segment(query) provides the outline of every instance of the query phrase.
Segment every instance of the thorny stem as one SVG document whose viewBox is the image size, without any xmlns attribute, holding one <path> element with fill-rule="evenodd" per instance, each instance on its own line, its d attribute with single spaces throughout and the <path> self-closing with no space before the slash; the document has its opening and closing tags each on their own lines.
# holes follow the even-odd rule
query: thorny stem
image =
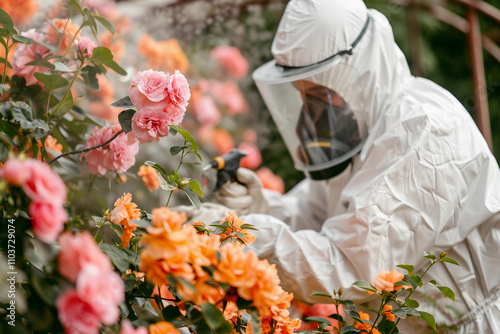
<svg viewBox="0 0 500 334">
<path fill-rule="evenodd" d="M 52 160 L 47 164 L 51 164 L 60 158 L 66 156 L 73 154 L 84 153 L 89 151 L 95 149 L 106 146 L 107 145 L 122 133 L 124 133 L 124 132 L 123 128 L 122 130 L 118 131 L 114 136 L 107 141 L 101 144 L 91 147 L 79 150 L 72 151 L 66 152 L 58 156 Z"/>
</svg>

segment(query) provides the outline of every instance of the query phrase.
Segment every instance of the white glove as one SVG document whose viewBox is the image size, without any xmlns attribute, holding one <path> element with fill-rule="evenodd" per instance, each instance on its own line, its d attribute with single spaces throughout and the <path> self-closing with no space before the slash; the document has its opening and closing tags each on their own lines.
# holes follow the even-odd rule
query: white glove
<svg viewBox="0 0 500 334">
<path fill-rule="evenodd" d="M 228 211 L 232 211 L 225 206 L 215 203 L 205 202 L 207 203 L 202 203 L 200 208 L 198 211 L 194 206 L 188 205 L 182 205 L 171 208 L 176 211 L 185 213 L 189 222 L 197 222 L 199 221 L 205 223 L 207 226 L 215 222 L 219 222 L 220 220 L 225 219 L 228 215 Z"/>
<path fill-rule="evenodd" d="M 268 213 L 269 209 L 269 206 L 263 194 L 261 182 L 256 174 L 251 170 L 244 168 L 239 168 L 237 171 L 237 180 L 245 185 L 243 185 L 236 182 L 227 181 L 215 195 L 216 201 L 236 212 L 239 215 L 243 215 L 253 213 Z"/>
</svg>

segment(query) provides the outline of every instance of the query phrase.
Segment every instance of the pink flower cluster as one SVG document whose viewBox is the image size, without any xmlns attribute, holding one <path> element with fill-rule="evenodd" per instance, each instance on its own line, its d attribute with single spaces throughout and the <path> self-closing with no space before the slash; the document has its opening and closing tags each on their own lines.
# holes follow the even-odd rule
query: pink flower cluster
<svg viewBox="0 0 500 334">
<path fill-rule="evenodd" d="M 244 58 L 238 48 L 229 46 L 222 45 L 212 49 L 210 54 L 212 58 L 216 60 L 232 78 L 236 80 L 240 80 L 244 78 L 248 73 L 249 67 L 248 61 Z"/>
<path fill-rule="evenodd" d="M 32 45 L 28 45 L 19 43 L 14 53 L 11 64 L 15 74 L 26 79 L 26 85 L 32 85 L 38 83 L 38 81 L 34 76 L 34 72 L 44 72 L 46 68 L 42 66 L 25 65 L 28 63 L 33 61 L 42 59 L 50 50 L 35 41 L 46 42 L 44 35 L 36 32 L 34 28 L 20 34 L 21 36 L 29 38 L 33 41 Z"/>
<path fill-rule="evenodd" d="M 22 161 L 15 159 L 9 159 L 0 171 L 0 178 L 2 178 L 9 184 L 15 186 L 21 186 L 25 193 L 31 200 L 28 210 L 32 220 L 32 230 L 34 235 L 43 242 L 48 243 L 55 241 L 60 233 L 63 229 L 68 217 L 67 213 L 62 205 L 66 199 L 66 188 L 64 183 L 58 174 L 53 171 L 47 164 L 34 159 L 26 159 Z"/>
<path fill-rule="evenodd" d="M 71 231 L 67 231 L 59 237 L 60 251 L 58 258 L 58 269 L 61 275 L 76 285 L 67 289 L 56 300 L 59 318 L 67 333 L 99 333 L 100 324 L 111 325 L 115 324 L 119 319 L 120 314 L 119 305 L 124 299 L 124 284 L 122 279 L 112 268 L 110 260 L 99 248 L 88 231 L 73 235 Z"/>
<path fill-rule="evenodd" d="M 162 137 L 167 136 L 169 131 L 169 125 L 176 125 L 180 123 L 184 116 L 188 101 L 191 95 L 188 83 L 183 74 L 176 70 L 174 74 L 165 73 L 161 71 L 146 70 L 138 72 L 131 81 L 129 89 L 129 97 L 138 110 L 134 115 L 132 119 L 132 134 L 142 143 L 157 141 Z"/>
<path fill-rule="evenodd" d="M 124 172 L 135 164 L 135 156 L 139 151 L 138 142 L 130 143 L 125 133 L 121 133 L 107 145 L 89 151 L 84 153 L 83 154 L 88 164 L 91 173 L 104 175 L 107 170 L 122 172 Z M 118 124 L 102 128 L 95 127 L 90 137 L 85 145 L 85 148 L 95 147 L 104 143 L 111 139 L 115 134 L 121 130 L 120 126 Z"/>
</svg>

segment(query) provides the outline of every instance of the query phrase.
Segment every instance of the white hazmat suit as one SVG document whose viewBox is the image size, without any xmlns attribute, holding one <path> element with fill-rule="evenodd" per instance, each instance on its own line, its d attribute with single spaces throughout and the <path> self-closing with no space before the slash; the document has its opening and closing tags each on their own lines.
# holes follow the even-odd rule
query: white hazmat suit
<svg viewBox="0 0 500 334">
<path fill-rule="evenodd" d="M 350 285 L 355 281 L 362 280 L 372 283 L 382 269 L 390 271 L 398 264 L 415 265 L 415 273 L 421 274 L 429 262 L 423 257 L 424 251 L 436 255 L 445 251 L 461 265 L 438 264 L 434 266 L 425 278 L 451 288 L 456 293 L 456 302 L 446 301 L 438 290 L 432 287 L 427 290 L 437 305 L 423 301 L 418 309 L 434 315 L 438 324 L 459 326 L 459 333 L 500 333 L 500 170 L 484 139 L 467 111 L 449 92 L 429 80 L 412 76 L 403 54 L 395 43 L 391 27 L 386 18 L 379 12 L 367 9 L 361 0 L 291 0 L 286 8 L 273 41 L 272 52 L 277 64 L 294 67 L 314 64 L 349 47 L 362 30 L 369 15 L 371 19 L 365 34 L 350 54 L 338 55 L 338 65 L 314 76 L 314 82 L 339 93 L 350 106 L 357 119 L 366 126 L 367 135 L 361 150 L 352 158 L 352 162 L 341 174 L 330 179 L 317 181 L 307 178 L 285 195 L 265 193 L 267 203 L 266 214 L 248 214 L 241 219 L 258 227 L 256 242 L 249 247 L 261 257 L 277 265 L 283 288 L 294 293 L 297 299 L 313 303 L 327 303 L 325 297 L 312 297 L 311 293 L 319 290 L 330 294 L 342 287 L 345 298 L 358 302 L 370 299 L 366 292 Z M 428 331 L 416 317 L 400 323 L 400 331 L 406 333 L 423 333 Z M 238 202 L 237 198 L 227 198 L 221 202 L 231 208 L 231 201 Z"/>
</svg>

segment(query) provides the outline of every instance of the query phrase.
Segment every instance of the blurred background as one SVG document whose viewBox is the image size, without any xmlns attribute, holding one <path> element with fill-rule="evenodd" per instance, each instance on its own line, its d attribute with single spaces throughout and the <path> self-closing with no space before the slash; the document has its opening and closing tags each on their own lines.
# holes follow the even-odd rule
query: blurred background
<svg viewBox="0 0 500 334">
<path fill-rule="evenodd" d="M 241 163 L 246 167 L 257 171 L 265 187 L 281 192 L 287 191 L 305 176 L 295 170 L 291 159 L 263 103 L 251 78 L 252 70 L 271 59 L 270 49 L 272 38 L 287 1 L 278 0 L 84 0 L 80 2 L 114 23 L 117 29 L 113 36 L 108 32 L 99 36 L 99 42 L 112 50 L 118 63 L 127 70 L 129 76 L 121 77 L 113 73 L 99 79 L 100 90 L 87 92 L 82 107 L 96 117 L 114 123 L 120 110 L 109 104 L 126 95 L 130 80 L 137 71 L 149 69 L 171 72 L 178 69 L 188 78 L 192 95 L 185 120 L 179 125 L 195 136 L 206 164 L 217 155 L 226 153 L 234 147 L 240 147 L 250 153 Z M 499 161 L 500 153 L 500 0 L 483 1 L 469 0 L 365 0 L 366 5 L 384 13 L 391 23 L 397 43 L 405 54 L 414 75 L 428 78 L 449 90 L 469 110 Z M 176 164 L 169 155 L 168 149 L 177 138 L 169 136 L 158 143 L 142 144 L 136 165 L 125 174 L 128 180 L 125 184 L 114 182 L 116 175 L 108 175 L 101 181 L 117 195 L 130 190 L 141 208 L 147 210 L 165 203 L 167 193 L 160 190 L 148 191 L 137 175 L 138 168 L 145 160 L 154 160 L 169 170 Z M 40 24 L 52 16 L 61 5 L 59 1 L 0 0 L 0 7 L 7 11 L 18 25 L 27 27 Z M 195 179 L 202 180 L 201 167 L 195 166 L 185 171 Z M 94 200 L 102 207 L 111 206 L 113 198 L 100 198 L 97 192 Z M 210 200 L 211 176 L 207 174 L 205 199 Z"/>
</svg>

